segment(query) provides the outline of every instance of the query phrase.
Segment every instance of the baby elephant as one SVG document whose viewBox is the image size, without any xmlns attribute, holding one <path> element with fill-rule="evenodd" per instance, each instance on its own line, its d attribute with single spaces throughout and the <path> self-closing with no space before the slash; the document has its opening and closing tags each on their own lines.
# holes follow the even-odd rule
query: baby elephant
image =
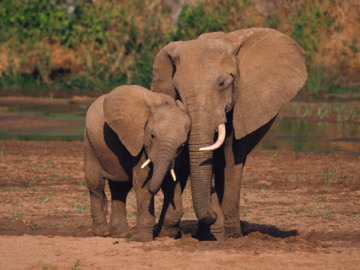
<svg viewBox="0 0 360 270">
<path fill-rule="evenodd" d="M 190 127 L 190 120 L 182 103 L 166 95 L 152 92 L 139 86 L 121 86 L 100 97 L 89 107 L 86 118 L 86 128 L 84 137 L 85 175 L 90 196 L 93 225 L 92 230 L 95 236 L 130 237 L 130 230 L 126 218 L 126 198 L 129 191 L 134 185 L 136 195 L 137 205 L 136 222 L 137 220 L 136 233 L 132 239 L 136 241 L 153 241 L 154 213 L 154 195 L 160 188 L 165 176 L 169 179 L 169 169 L 175 181 L 174 165 L 176 157 L 187 140 Z M 111 192 L 111 208 L 110 225 L 108 226 L 106 219 L 106 197 L 104 191 L 106 178 Z M 167 220 L 179 222 L 182 212 L 182 205 L 177 198 L 176 207 L 177 214 L 171 213 L 167 216 L 175 216 Z M 166 224 L 166 213 L 164 224 L 170 227 L 178 224 Z M 146 166 L 151 162 L 152 166 Z M 177 184 L 172 184 L 174 188 Z M 179 188 L 181 198 L 181 188 Z"/>
</svg>

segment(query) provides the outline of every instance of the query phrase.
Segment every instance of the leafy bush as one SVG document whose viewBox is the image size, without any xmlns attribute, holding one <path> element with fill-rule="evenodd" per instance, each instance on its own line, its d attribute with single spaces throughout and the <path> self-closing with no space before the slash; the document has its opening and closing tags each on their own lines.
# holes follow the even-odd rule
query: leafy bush
<svg viewBox="0 0 360 270">
<path fill-rule="evenodd" d="M 0 5 L 0 86 L 2 90 L 20 91 L 24 92 L 56 90 L 97 90 L 105 92 L 118 85 L 127 83 L 138 84 L 150 88 L 152 76 L 152 64 L 158 50 L 170 41 L 193 39 L 203 33 L 215 31 L 231 31 L 242 28 L 255 27 L 271 27 L 288 34 L 305 49 L 309 78 L 303 92 L 310 96 L 317 97 L 331 88 L 337 91 L 345 91 L 346 72 L 338 72 L 324 68 L 321 61 L 322 52 L 319 48 L 322 38 L 334 30 L 341 31 L 341 25 L 334 25 L 334 11 L 337 7 L 337 0 L 315 1 L 306 0 L 298 1 L 286 1 L 283 8 L 263 16 L 259 14 L 253 1 L 243 0 L 202 0 L 194 5 L 184 5 L 175 23 L 170 8 L 164 5 L 162 0 L 133 0 L 116 2 L 108 0 L 99 0 L 95 4 L 91 1 L 31 0 L 2 0 Z M 356 35 L 347 45 L 348 51 L 354 55 L 358 54 L 357 39 Z M 345 67 L 347 58 L 344 56 L 341 63 Z M 285 9 L 285 14 L 279 12 Z"/>
</svg>

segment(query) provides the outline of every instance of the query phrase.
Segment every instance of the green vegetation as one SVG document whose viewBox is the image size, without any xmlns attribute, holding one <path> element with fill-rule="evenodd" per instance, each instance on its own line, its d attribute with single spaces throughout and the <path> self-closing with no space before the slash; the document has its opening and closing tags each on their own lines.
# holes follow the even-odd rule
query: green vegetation
<svg viewBox="0 0 360 270">
<path fill-rule="evenodd" d="M 301 1 L 296 1 L 295 8 L 296 12 L 288 19 L 289 24 L 293 26 L 290 36 L 299 43 L 301 47 L 305 50 L 306 56 L 306 60 L 308 71 L 308 79 L 304 88 L 308 96 L 319 98 L 327 93 L 352 92 L 359 88 L 360 84 L 359 80 L 355 78 L 353 83 L 346 83 L 346 77 L 348 81 L 349 65 L 349 59 L 356 56 L 357 51 L 352 49 L 357 42 L 353 39 L 351 45 L 348 46 L 352 53 L 348 54 L 345 44 L 339 60 L 340 64 L 333 67 L 325 66 L 324 58 L 329 51 L 322 44 L 329 40 L 331 35 L 340 24 L 335 24 L 337 13 L 336 9 L 340 9 L 338 1 L 334 0 L 328 0 L 320 4 L 315 1 L 303 0 Z"/>
<path fill-rule="evenodd" d="M 333 178 L 332 178 L 334 175 L 336 171 L 334 168 L 334 170 L 330 170 L 328 169 L 325 173 L 324 177 L 327 181 L 327 184 L 330 185 L 331 185 L 331 184 L 333 180 Z"/>
<path fill-rule="evenodd" d="M 58 268 L 55 267 L 45 266 L 44 265 L 42 269 L 45 270 L 55 270 Z"/>
<path fill-rule="evenodd" d="M 304 119 L 309 118 L 313 118 L 321 120 L 326 120 L 333 119 L 340 123 L 344 122 L 348 122 L 359 118 L 360 113 L 360 109 L 353 106 L 355 105 L 350 103 L 330 102 L 324 102 L 319 105 L 309 105 L 308 102 L 306 106 L 302 106 L 298 103 L 294 102 L 291 106 L 291 112 L 303 117 Z"/>
<path fill-rule="evenodd" d="M 64 90 L 82 89 L 91 90 L 99 89 L 103 91 L 123 83 L 135 83 L 148 86 L 151 80 L 151 72 L 155 49 L 161 46 L 160 42 L 164 39 L 160 21 L 162 10 L 144 19 L 143 14 L 147 14 L 148 4 L 144 1 L 130 1 L 130 3 L 113 3 L 109 1 L 101 1 L 98 5 L 87 2 L 79 4 L 75 1 L 59 1 L 41 0 L 37 1 L 5 0 L 0 3 L 0 34 L 0 41 L 4 47 L 11 63 L 5 73 L 0 80 L 0 87 L 13 91 L 20 90 L 24 92 L 38 91 L 56 88 Z"/>
<path fill-rule="evenodd" d="M 125 243 L 130 243 L 132 240 L 132 238 L 124 238 Z"/>
<path fill-rule="evenodd" d="M 188 5 L 184 6 L 179 16 L 174 28 L 170 29 L 170 40 L 173 41 L 194 39 L 203 33 L 219 31 L 230 31 L 231 21 L 235 17 L 237 21 L 242 18 L 238 11 L 244 9 L 249 6 L 249 1 L 200 1 L 193 9 Z"/>
<path fill-rule="evenodd" d="M 77 181 L 77 182 L 79 186 L 82 186 L 87 187 L 87 183 L 80 180 Z"/>
<path fill-rule="evenodd" d="M 50 159 L 48 157 L 47 162 L 47 169 L 52 169 L 53 168 L 53 164 L 52 166 Z"/>
<path fill-rule="evenodd" d="M 54 196 L 53 192 L 51 191 L 50 195 L 46 197 L 44 197 L 40 199 L 40 203 L 47 203 L 50 199 L 50 198 Z"/>
<path fill-rule="evenodd" d="M 41 227 L 37 225 L 34 225 L 29 227 L 28 226 L 27 230 L 32 231 L 37 231 L 42 230 L 42 227 Z"/>
<path fill-rule="evenodd" d="M 359 39 L 355 34 L 348 40 L 342 40 L 343 48 L 335 65 L 325 65 L 324 59 L 329 52 L 325 44 L 330 41 L 330 36 L 332 32 L 342 33 L 345 27 L 336 18 L 340 5 L 337 0 L 315 1 L 306 0 L 296 1 L 285 1 L 282 6 L 260 15 L 254 1 L 242 0 L 201 0 L 193 5 L 184 5 L 179 13 L 178 17 L 174 19 L 174 12 L 160 0 L 153 1 L 137 0 L 114 2 L 109 0 L 89 1 L 29 0 L 5 0 L 0 2 L 0 90 L 20 92 L 24 94 L 38 94 L 47 93 L 52 97 L 59 92 L 66 94 L 76 91 L 84 93 L 90 91 L 106 92 L 121 84 L 137 84 L 150 88 L 152 76 L 152 64 L 157 52 L 170 41 L 192 39 L 203 33 L 215 31 L 231 31 L 242 28 L 255 27 L 269 27 L 274 28 L 290 36 L 300 44 L 306 52 L 306 60 L 309 76 L 301 95 L 310 98 L 320 98 L 329 93 L 354 93 L 360 84 L 358 76 L 351 75 L 349 61 L 357 57 L 359 50 Z"/>
<path fill-rule="evenodd" d="M 78 198 L 73 204 L 73 206 L 76 210 L 76 213 L 83 213 L 85 211 L 89 210 L 89 206 L 87 205 L 82 204 Z"/>
<path fill-rule="evenodd" d="M 75 263 L 73 267 L 70 268 L 73 270 L 78 270 L 80 265 L 81 265 L 81 262 L 79 258 Z"/>
</svg>

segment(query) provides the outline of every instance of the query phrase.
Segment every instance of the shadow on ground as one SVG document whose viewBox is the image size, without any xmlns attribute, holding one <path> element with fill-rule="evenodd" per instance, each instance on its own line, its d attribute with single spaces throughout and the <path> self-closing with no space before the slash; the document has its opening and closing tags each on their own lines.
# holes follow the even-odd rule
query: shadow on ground
<svg viewBox="0 0 360 270">
<path fill-rule="evenodd" d="M 284 231 L 279 229 L 275 226 L 266 225 L 247 222 L 245 221 L 241 221 L 241 226 L 243 235 L 245 236 L 253 232 L 259 232 L 263 234 L 265 234 L 275 238 L 285 238 L 293 236 L 297 236 L 299 235 L 297 230 Z M 180 231 L 184 234 L 190 234 L 197 239 L 196 235 L 197 225 L 198 224 L 197 220 L 186 220 L 180 222 Z"/>
</svg>

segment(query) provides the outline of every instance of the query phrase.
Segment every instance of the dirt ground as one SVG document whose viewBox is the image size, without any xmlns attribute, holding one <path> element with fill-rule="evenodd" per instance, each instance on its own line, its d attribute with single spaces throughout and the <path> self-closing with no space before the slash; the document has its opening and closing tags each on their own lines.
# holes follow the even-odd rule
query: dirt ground
<svg viewBox="0 0 360 270">
<path fill-rule="evenodd" d="M 201 242 L 191 237 L 196 228 L 196 219 L 192 206 L 189 183 L 184 194 L 184 207 L 185 211 L 181 225 L 182 239 L 177 240 L 161 238 L 149 243 L 137 243 L 127 239 L 92 237 L 89 198 L 84 178 L 82 142 L 48 142 L 0 141 L 0 269 L 360 269 L 360 156 L 341 154 L 324 154 L 255 150 L 250 156 L 246 165 L 241 193 L 241 218 L 244 237 L 239 239 L 230 239 L 224 242 Z M 133 190 L 129 195 L 127 208 L 129 224 L 135 229 L 135 198 Z M 156 198 L 156 217 L 160 215 L 162 195 L 158 194 Z"/>
</svg>

